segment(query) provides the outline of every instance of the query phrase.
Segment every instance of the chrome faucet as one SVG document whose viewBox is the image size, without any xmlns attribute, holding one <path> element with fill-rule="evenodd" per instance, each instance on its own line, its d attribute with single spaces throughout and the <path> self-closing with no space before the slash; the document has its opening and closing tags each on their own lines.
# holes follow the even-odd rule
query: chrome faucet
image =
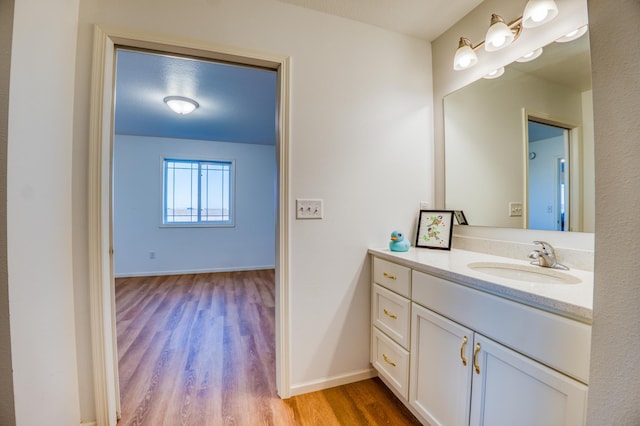
<svg viewBox="0 0 640 426">
<path fill-rule="evenodd" d="M 534 244 L 542 246 L 539 250 L 537 249 L 530 252 L 528 256 L 530 259 L 534 259 L 531 264 L 543 267 L 547 267 L 556 269 L 569 270 L 568 267 L 557 262 L 554 248 L 549 243 L 542 241 L 534 241 Z"/>
</svg>

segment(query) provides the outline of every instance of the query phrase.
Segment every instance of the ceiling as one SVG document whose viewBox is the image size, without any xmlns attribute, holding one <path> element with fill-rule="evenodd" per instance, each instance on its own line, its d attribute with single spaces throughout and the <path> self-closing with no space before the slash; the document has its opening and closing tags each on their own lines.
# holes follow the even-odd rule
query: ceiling
<svg viewBox="0 0 640 426">
<path fill-rule="evenodd" d="M 273 145 L 276 138 L 276 90 L 277 76 L 275 71 L 151 53 L 119 49 L 116 62 L 115 133 L 129 135 L 251 143 Z M 186 96 L 199 102 L 199 108 L 189 115 L 177 115 L 163 102 L 164 96 Z"/>
<path fill-rule="evenodd" d="M 393 31 L 413 36 L 430 42 L 435 39 L 481 3 L 484 0 L 343 0 L 278 0 L 284 3 L 288 3 L 384 28 Z"/>
<path fill-rule="evenodd" d="M 129 50 L 118 50 L 116 76 L 115 113 L 115 134 L 265 144 L 276 144 L 276 94 L 277 76 L 274 71 Z M 434 39 L 479 4 L 482 0 L 451 1 L 446 0 L 278 0 L 283 2 L 366 23 L 393 31 L 411 35 L 429 41 Z M 172 112 L 163 102 L 165 96 L 185 96 L 196 100 L 200 106 L 194 113 L 182 116 Z"/>
<path fill-rule="evenodd" d="M 276 112 L 277 74 L 270 70 L 132 50 L 119 49 L 117 56 L 115 108 L 115 133 L 129 135 L 236 142 L 274 145 L 276 138 Z M 355 20 L 430 41 L 434 39 L 478 5 L 482 0 L 451 1 L 443 0 L 278 0 L 286 3 Z M 526 72 L 548 72 L 547 78 L 561 79 L 560 83 L 584 89 L 591 84 L 587 36 L 578 42 L 566 43 L 557 49 L 580 47 L 587 51 L 577 58 L 563 50 L 554 53 L 545 49 L 545 55 L 530 63 L 510 65 Z M 199 109 L 188 115 L 179 115 L 172 112 L 163 102 L 164 97 L 177 95 L 191 98 L 199 102 Z M 569 74 L 560 71 L 577 64 Z"/>
</svg>

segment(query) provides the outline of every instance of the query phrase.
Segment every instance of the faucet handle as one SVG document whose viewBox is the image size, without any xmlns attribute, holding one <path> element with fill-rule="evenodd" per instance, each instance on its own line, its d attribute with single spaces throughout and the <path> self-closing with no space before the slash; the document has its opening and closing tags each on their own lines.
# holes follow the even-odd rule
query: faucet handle
<svg viewBox="0 0 640 426">
<path fill-rule="evenodd" d="M 543 253 L 555 257 L 555 253 L 554 249 L 550 243 L 543 241 L 534 241 L 534 244 L 540 245 Z"/>
</svg>

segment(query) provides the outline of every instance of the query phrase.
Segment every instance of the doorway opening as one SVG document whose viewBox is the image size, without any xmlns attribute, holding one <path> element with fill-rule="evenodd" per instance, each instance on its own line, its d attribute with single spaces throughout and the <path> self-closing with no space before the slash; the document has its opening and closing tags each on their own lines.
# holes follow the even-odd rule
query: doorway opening
<svg viewBox="0 0 640 426">
<path fill-rule="evenodd" d="M 567 129 L 553 125 L 541 123 L 528 119 L 528 198 L 527 202 L 529 215 L 528 229 L 564 231 L 568 229 L 569 213 L 569 175 L 568 171 L 569 163 L 569 133 Z"/>
<path fill-rule="evenodd" d="M 578 125 L 567 120 L 549 116 L 545 114 L 535 113 L 524 111 L 524 160 L 525 204 L 523 210 L 525 218 L 524 226 L 528 229 L 563 231 L 578 231 L 582 229 L 583 208 L 582 203 L 582 171 L 580 166 L 582 154 Z"/>
<path fill-rule="evenodd" d="M 116 47 L 163 52 L 174 55 L 260 67 L 277 71 L 276 141 L 275 146 L 276 168 L 276 183 L 275 294 L 276 386 L 279 397 L 290 397 L 289 364 L 289 311 L 288 300 L 289 288 L 288 241 L 289 213 L 288 190 L 289 150 L 288 146 L 289 84 L 290 61 L 288 57 L 199 42 L 96 26 L 94 34 L 94 56 L 91 107 L 89 175 L 89 190 L 91 195 L 89 205 L 89 257 L 92 341 L 97 424 L 114 424 L 120 415 L 116 343 L 114 270 L 113 266 L 112 169 L 114 91 Z"/>
<path fill-rule="evenodd" d="M 157 52 L 117 47 L 113 144 L 113 230 L 117 368 L 122 424 L 165 418 L 198 423 L 225 416 L 241 420 L 243 412 L 233 412 L 235 401 L 255 402 L 245 387 L 251 385 L 262 398 L 276 397 L 275 374 L 274 296 L 276 168 L 276 112 L 277 74 L 275 70 Z M 193 100 L 194 111 L 173 110 L 167 100 Z M 260 385 L 245 379 L 250 369 Z M 230 401 L 219 408 L 210 401 Z"/>
</svg>

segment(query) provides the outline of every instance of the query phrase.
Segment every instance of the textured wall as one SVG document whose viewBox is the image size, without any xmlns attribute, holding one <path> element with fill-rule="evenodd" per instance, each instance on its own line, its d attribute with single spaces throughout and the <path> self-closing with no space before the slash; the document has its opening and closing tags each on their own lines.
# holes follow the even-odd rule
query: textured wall
<svg viewBox="0 0 640 426">
<path fill-rule="evenodd" d="M 640 348 L 640 265 L 638 258 L 640 235 L 637 212 L 640 207 L 640 147 L 638 143 L 640 102 L 639 59 L 636 53 L 640 50 L 640 37 L 637 31 L 637 24 L 640 20 L 640 2 L 633 0 L 616 1 L 614 8 L 609 1 L 589 0 L 589 8 L 592 55 L 596 173 L 596 218 L 594 311 L 588 416 L 590 425 L 640 425 L 640 364 L 637 359 Z"/>
<path fill-rule="evenodd" d="M 6 188 L 7 148 L 8 126 L 8 108 L 10 63 L 14 0 L 1 0 L 0 5 L 0 425 L 12 425 L 15 421 L 15 416 L 12 373 L 8 289 L 7 254 Z"/>
<path fill-rule="evenodd" d="M 72 180 L 71 163 L 74 91 L 74 71 L 77 29 L 78 0 L 53 0 L 44 3 L 36 0 L 21 0 L 15 3 L 12 39 L 7 164 L 7 259 L 9 282 L 11 345 L 16 421 L 18 425 L 76 425 L 80 422 L 74 315 L 72 240 Z"/>
</svg>

